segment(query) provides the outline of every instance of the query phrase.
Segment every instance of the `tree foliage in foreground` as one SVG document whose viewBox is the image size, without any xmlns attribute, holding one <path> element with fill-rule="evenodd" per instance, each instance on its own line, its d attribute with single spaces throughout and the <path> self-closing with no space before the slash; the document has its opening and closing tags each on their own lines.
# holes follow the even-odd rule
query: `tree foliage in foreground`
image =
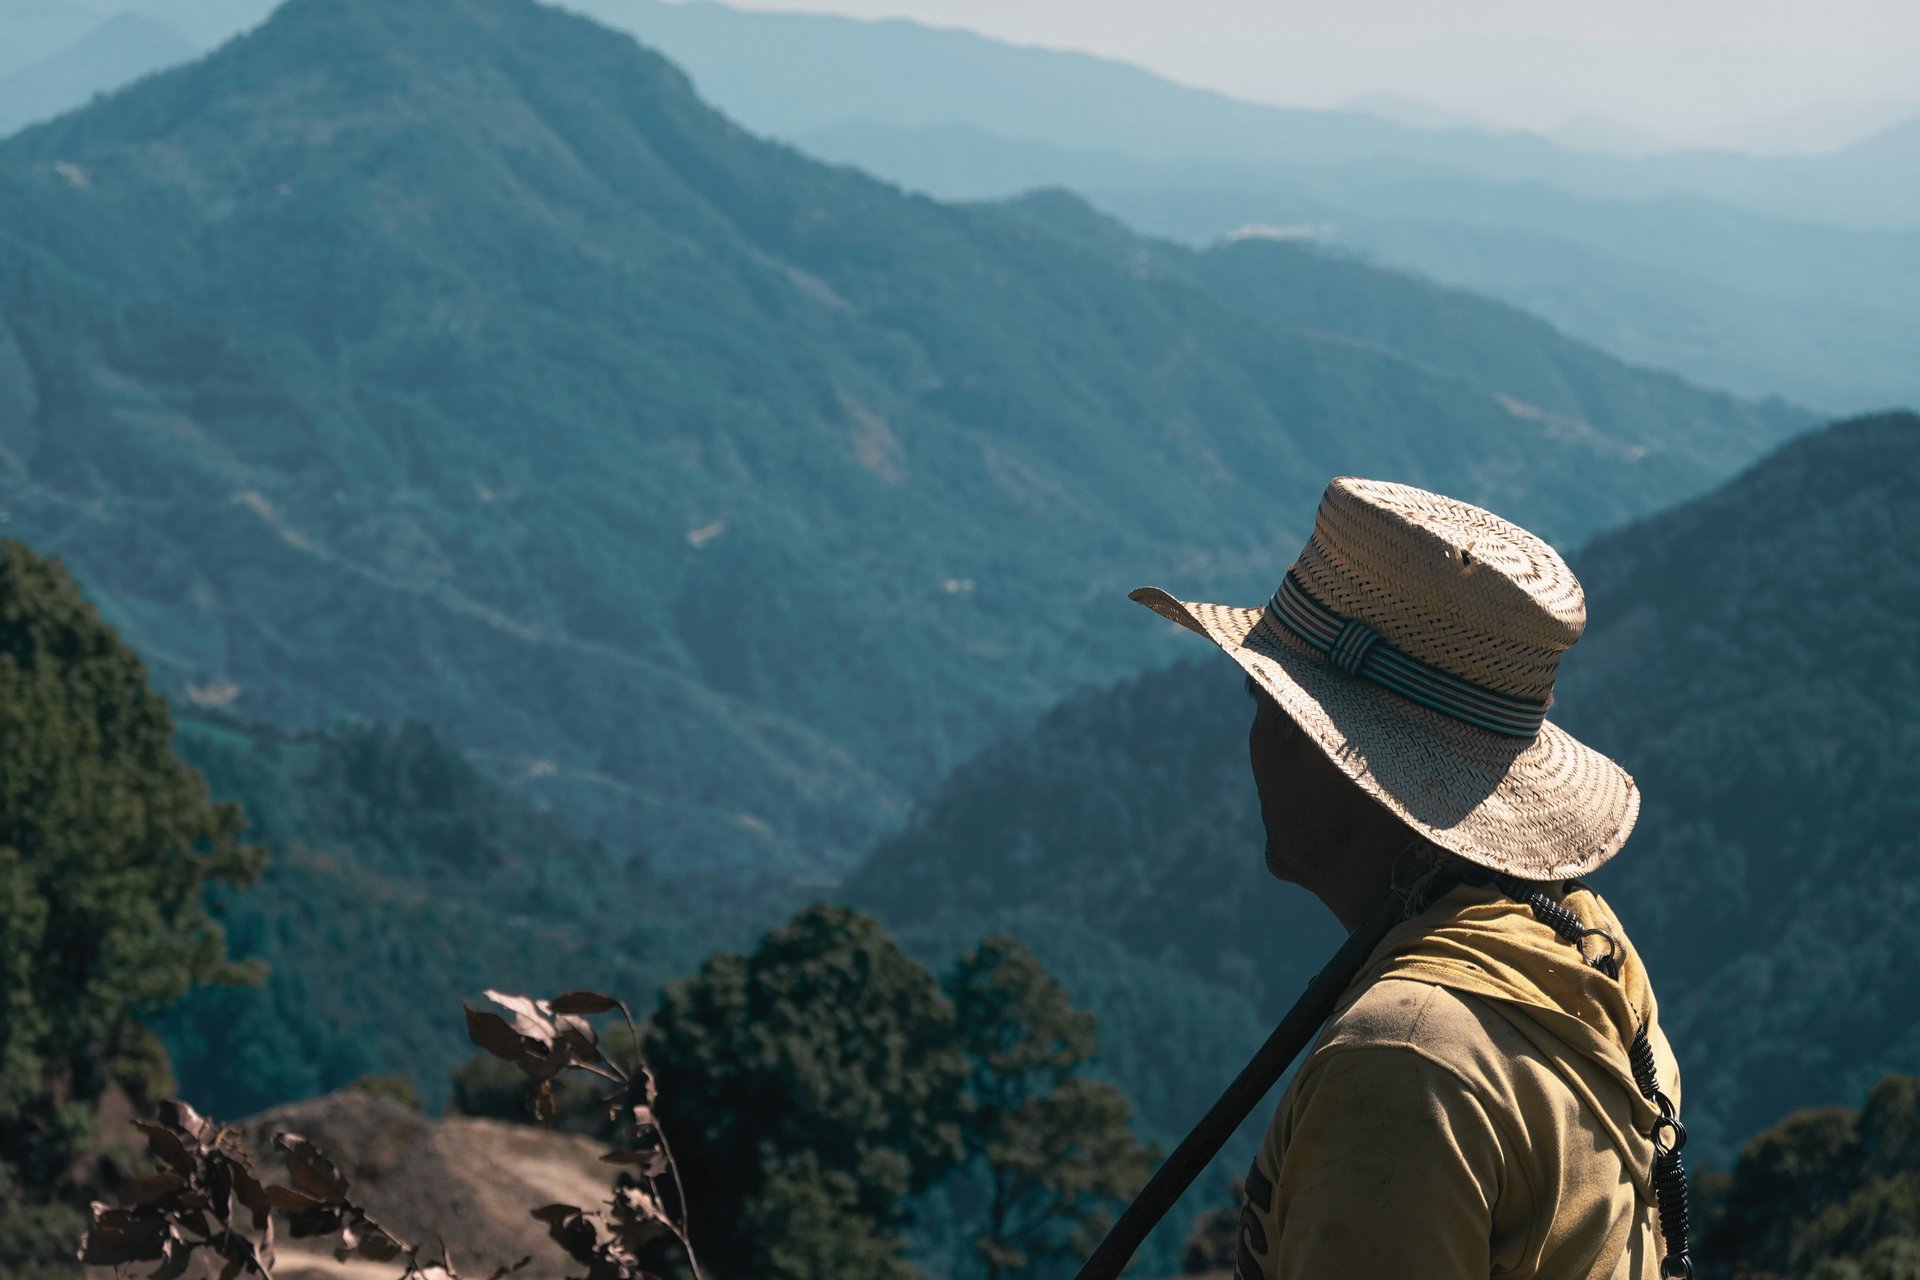
<svg viewBox="0 0 1920 1280">
<path fill-rule="evenodd" d="M 1699 1256 L 1702 1280 L 1779 1280 L 1787 1276 L 1809 1280 L 1913 1280 L 1920 1275 L 1920 1077 L 1888 1076 L 1873 1087 L 1861 1109 L 1826 1108 L 1796 1113 L 1748 1143 L 1731 1174 L 1703 1176 L 1699 1181 L 1704 1218 Z"/>
<path fill-rule="evenodd" d="M 686 1185 L 694 1247 L 717 1277 L 774 1280 L 832 1274 L 839 1280 L 904 1280 L 910 1273 L 898 1240 L 908 1197 L 934 1182 L 960 1161 L 966 1068 L 955 1037 L 953 1011 L 930 972 L 902 952 L 873 919 L 840 907 L 816 905 L 765 937 L 751 955 L 720 953 L 664 995 L 647 1038 L 646 1056 L 658 1076 L 663 1124 L 678 1154 Z"/>
<path fill-rule="evenodd" d="M 1246 1200 L 1244 1179 L 1237 1175 L 1230 1177 L 1224 1202 L 1202 1211 L 1195 1219 L 1182 1251 L 1180 1263 L 1182 1275 L 1201 1275 L 1231 1273 L 1237 1265 L 1241 1236 L 1242 1211 Z"/>
<path fill-rule="evenodd" d="M 1082 1073 L 1097 1051 L 1097 1018 L 1071 1006 L 1065 991 L 1024 945 L 1009 937 L 996 934 L 958 962 L 945 981 L 968 1062 L 970 1106 L 965 1126 L 967 1149 L 986 1185 L 982 1230 L 973 1243 L 989 1280 L 996 1280 L 1040 1262 L 1085 1254 L 1097 1243 L 1115 1204 L 1138 1190 L 1149 1173 L 1153 1154 L 1132 1135 L 1130 1103 L 1113 1084 L 1088 1078 Z"/>
<path fill-rule="evenodd" d="M 645 1055 L 660 1078 L 663 1120 L 686 1176 L 694 1243 L 717 1277 L 894 1280 L 912 1275 L 902 1239 L 915 1195 L 941 1184 L 951 1221 L 963 1222 L 989 1278 L 1021 1273 L 1089 1247 L 1114 1205 L 1144 1181 L 1151 1156 L 1130 1132 L 1131 1107 L 1117 1088 L 1084 1075 L 1097 1047 L 1095 1019 L 1071 1007 L 1062 988 L 1021 944 L 991 936 L 953 968 L 944 984 L 900 950 L 873 919 L 845 908 L 817 905 L 766 937 L 752 955 L 716 954 L 696 977 L 669 989 L 652 1023 Z M 466 1092 L 483 1102 L 482 1075 L 468 1067 Z"/>
<path fill-rule="evenodd" d="M 172 754 L 169 709 L 150 689 L 142 663 L 87 602 L 60 563 L 0 539 L 0 1271 L 27 1277 L 45 1266 L 67 1274 L 88 1180 L 93 1109 L 104 1094 L 118 1086 L 139 1101 L 164 1089 L 165 1059 L 140 1023 L 198 983 L 245 977 L 225 963 L 222 931 L 201 904 L 208 879 L 242 883 L 256 875 L 261 855 L 238 839 L 243 820 L 236 806 L 212 803 L 203 779 Z"/>
</svg>

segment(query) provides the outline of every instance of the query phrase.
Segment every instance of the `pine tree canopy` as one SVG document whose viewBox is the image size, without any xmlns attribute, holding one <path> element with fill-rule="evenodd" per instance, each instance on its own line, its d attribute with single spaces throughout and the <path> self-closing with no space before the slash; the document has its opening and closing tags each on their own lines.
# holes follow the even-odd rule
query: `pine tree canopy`
<svg viewBox="0 0 1920 1280">
<path fill-rule="evenodd" d="M 246 882 L 259 870 L 260 853 L 238 839 L 243 820 L 237 807 L 212 803 L 203 779 L 173 756 L 169 709 L 149 687 L 143 664 L 82 596 L 62 566 L 16 542 L 0 540 L 0 983 L 0 1256 L 24 1275 L 35 1257 L 70 1256 L 77 1227 L 62 1192 L 88 1142 L 91 1105 L 116 1083 L 137 1093 L 164 1074 L 142 1022 L 196 984 L 247 976 L 224 961 L 223 933 L 202 904 L 205 881 Z"/>
</svg>

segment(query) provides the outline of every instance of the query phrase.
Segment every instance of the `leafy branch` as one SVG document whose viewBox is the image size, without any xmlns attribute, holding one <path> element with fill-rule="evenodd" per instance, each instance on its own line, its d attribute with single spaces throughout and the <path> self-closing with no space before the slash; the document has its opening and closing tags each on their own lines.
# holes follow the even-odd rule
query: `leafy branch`
<svg viewBox="0 0 1920 1280">
<path fill-rule="evenodd" d="M 347 1177 L 314 1144 L 297 1133 L 275 1133 L 273 1143 L 287 1156 L 288 1185 L 263 1182 L 236 1130 L 216 1124 L 180 1101 L 166 1101 L 151 1120 L 136 1121 L 159 1171 L 121 1186 L 118 1207 L 95 1201 L 77 1256 L 84 1263 L 117 1269 L 147 1263 L 146 1280 L 178 1280 L 198 1256 L 218 1280 L 271 1279 L 280 1216 L 290 1239 L 333 1237 L 335 1258 L 402 1263 L 401 1280 L 462 1280 L 443 1241 L 438 1262 L 423 1261 L 420 1248 L 387 1229 L 350 1197 Z M 653 1078 L 641 1060 L 631 1012 L 624 1003 L 596 992 L 575 990 L 545 1001 L 489 990 L 486 995 L 512 1018 L 463 1006 L 470 1038 L 481 1048 L 520 1067 L 534 1081 L 530 1103 L 542 1121 L 553 1119 L 553 1080 L 569 1070 L 581 1071 L 614 1085 L 601 1101 L 627 1140 L 601 1158 L 621 1168 L 618 1184 L 604 1207 L 593 1210 L 556 1202 L 530 1211 L 567 1255 L 586 1270 L 578 1280 L 663 1280 L 642 1262 L 649 1249 L 667 1238 L 679 1243 L 697 1280 L 704 1280 L 687 1236 L 684 1192 L 664 1134 L 656 1122 Z M 625 1064 L 607 1055 L 589 1017 L 618 1009 L 626 1020 L 633 1052 Z M 500 1280 L 530 1263 L 530 1257 L 494 1270 L 487 1280 Z"/>
<path fill-rule="evenodd" d="M 530 1099 L 533 1112 L 544 1124 L 554 1117 L 553 1080 L 567 1069 L 579 1070 L 615 1085 L 600 1101 L 627 1141 L 601 1158 L 629 1174 L 604 1210 L 587 1211 L 573 1205 L 551 1204 L 532 1211 L 534 1217 L 548 1224 L 550 1237 L 588 1272 L 583 1280 L 655 1280 L 639 1261 L 651 1246 L 669 1236 L 680 1245 L 697 1280 L 704 1280 L 687 1233 L 685 1192 L 656 1113 L 654 1081 L 638 1053 L 639 1038 L 630 1009 L 624 1003 L 594 991 L 573 991 L 542 1001 L 488 989 L 486 997 L 512 1014 L 511 1019 L 464 1006 L 470 1040 L 491 1055 L 516 1064 L 536 1082 Z M 624 1066 L 607 1055 L 588 1017 L 617 1009 L 624 1016 L 633 1058 Z"/>
<path fill-rule="evenodd" d="M 320 1150 L 300 1134 L 274 1134 L 274 1144 L 287 1155 L 290 1186 L 262 1182 L 235 1130 L 215 1124 L 183 1102 L 161 1102 L 155 1120 L 135 1121 L 161 1171 L 129 1182 L 119 1189 L 120 1208 L 94 1201 L 79 1254 L 81 1262 L 118 1268 L 137 1263 L 153 1263 L 147 1280 L 176 1280 L 202 1251 L 218 1260 L 220 1280 L 271 1276 L 275 1255 L 275 1213 L 285 1215 L 290 1238 L 336 1237 L 335 1259 L 357 1257 L 376 1262 L 405 1261 L 401 1280 L 460 1280 L 443 1244 L 439 1263 L 422 1262 L 419 1248 L 384 1228 L 348 1195 L 349 1181 Z M 531 1259 L 494 1271 L 489 1280 L 501 1280 Z"/>
</svg>

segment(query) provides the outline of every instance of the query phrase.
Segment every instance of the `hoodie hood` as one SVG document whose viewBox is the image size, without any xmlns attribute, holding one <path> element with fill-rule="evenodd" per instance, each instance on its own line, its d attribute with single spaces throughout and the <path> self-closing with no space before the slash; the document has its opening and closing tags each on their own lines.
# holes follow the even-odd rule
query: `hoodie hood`
<svg viewBox="0 0 1920 1280">
<path fill-rule="evenodd" d="M 1620 971 L 1616 980 L 1585 961 L 1581 948 L 1561 938 L 1526 906 L 1492 886 L 1461 885 L 1386 935 L 1352 989 L 1361 990 L 1383 978 L 1409 978 L 1485 999 L 1540 1051 L 1613 1139 L 1644 1197 L 1651 1199 L 1652 1129 L 1659 1112 L 1637 1089 L 1627 1049 L 1643 1024 L 1655 1048 L 1661 1086 L 1679 1105 L 1677 1070 L 1658 1027 L 1656 1003 L 1646 973 L 1617 918 L 1598 895 L 1580 886 L 1559 901 L 1588 928 L 1604 929 L 1613 940 Z M 1588 957 L 1604 953 L 1605 941 L 1596 937 L 1585 944 Z"/>
</svg>

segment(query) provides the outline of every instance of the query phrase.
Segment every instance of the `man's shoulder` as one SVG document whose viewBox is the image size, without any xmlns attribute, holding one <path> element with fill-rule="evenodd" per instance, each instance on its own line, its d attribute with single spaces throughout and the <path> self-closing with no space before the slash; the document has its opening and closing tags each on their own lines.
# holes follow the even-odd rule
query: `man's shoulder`
<svg viewBox="0 0 1920 1280">
<path fill-rule="evenodd" d="M 1405 1050 L 1435 1062 L 1469 1080 L 1482 1079 L 1504 1058 L 1526 1047 L 1510 1023 L 1478 997 L 1419 979 L 1388 977 L 1370 983 L 1335 1013 L 1322 1036 L 1314 1056 L 1369 1050 Z"/>
</svg>

